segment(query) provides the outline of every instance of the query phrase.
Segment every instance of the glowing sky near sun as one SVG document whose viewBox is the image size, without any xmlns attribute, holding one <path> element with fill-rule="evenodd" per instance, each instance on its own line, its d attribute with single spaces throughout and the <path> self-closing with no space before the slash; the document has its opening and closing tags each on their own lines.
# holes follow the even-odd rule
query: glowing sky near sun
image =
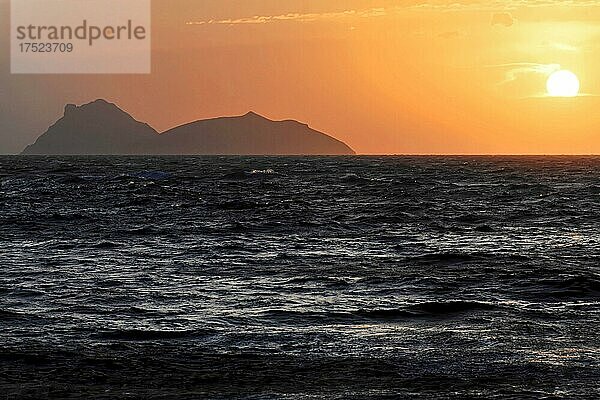
<svg viewBox="0 0 600 400">
<path fill-rule="evenodd" d="M 58 117 L 65 102 L 85 102 L 98 97 L 108 98 L 159 129 L 200 118 L 244 113 L 251 109 L 273 118 L 295 118 L 338 137 L 362 153 L 600 153 L 600 33 L 600 1 L 502 1 L 282 0 L 153 0 L 153 74 L 149 76 L 9 76 L 5 58 L 0 69 L 0 147 L 16 152 Z M 549 96 L 548 77 L 562 69 L 572 71 L 581 83 L 578 97 Z M 7 27 L 6 13 L 0 12 L 2 27 Z"/>
</svg>

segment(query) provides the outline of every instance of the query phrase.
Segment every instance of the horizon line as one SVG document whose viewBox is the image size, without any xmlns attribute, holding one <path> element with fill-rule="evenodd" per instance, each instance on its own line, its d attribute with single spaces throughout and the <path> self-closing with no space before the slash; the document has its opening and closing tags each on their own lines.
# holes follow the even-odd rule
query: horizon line
<svg viewBox="0 0 600 400">
<path fill-rule="evenodd" d="M 102 157 L 205 157 L 287 157 L 600 157 L 600 153 L 361 153 L 346 155 L 340 155 L 324 154 L 320 155 L 312 154 L 291 154 L 287 155 L 275 154 L 271 155 L 259 154 L 70 154 L 66 155 L 56 154 L 41 154 L 31 155 L 16 153 L 0 153 L 0 157 Z"/>
</svg>

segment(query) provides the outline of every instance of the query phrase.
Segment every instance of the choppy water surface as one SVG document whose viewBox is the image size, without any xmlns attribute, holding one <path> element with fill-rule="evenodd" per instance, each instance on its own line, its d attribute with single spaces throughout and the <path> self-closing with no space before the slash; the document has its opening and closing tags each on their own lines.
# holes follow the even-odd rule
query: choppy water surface
<svg viewBox="0 0 600 400">
<path fill-rule="evenodd" d="M 598 398 L 600 373 L 600 158 L 264 158 L 3 157 L 0 163 L 0 395 L 9 398 L 357 398 Z"/>
</svg>

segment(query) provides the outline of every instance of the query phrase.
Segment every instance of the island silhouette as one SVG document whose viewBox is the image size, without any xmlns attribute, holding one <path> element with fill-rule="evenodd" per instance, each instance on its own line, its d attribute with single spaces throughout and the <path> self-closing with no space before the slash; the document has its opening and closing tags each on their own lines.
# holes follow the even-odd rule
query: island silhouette
<svg viewBox="0 0 600 400">
<path fill-rule="evenodd" d="M 27 155 L 351 155 L 356 153 L 348 145 L 324 133 L 312 129 L 307 125 L 293 120 L 273 121 L 252 112 L 240 116 L 215 118 L 197 121 L 182 125 L 160 133 L 147 124 L 136 120 L 116 105 L 103 99 L 99 99 L 80 106 L 72 104 L 66 105 L 63 116 L 34 142 L 21 153 Z"/>
</svg>

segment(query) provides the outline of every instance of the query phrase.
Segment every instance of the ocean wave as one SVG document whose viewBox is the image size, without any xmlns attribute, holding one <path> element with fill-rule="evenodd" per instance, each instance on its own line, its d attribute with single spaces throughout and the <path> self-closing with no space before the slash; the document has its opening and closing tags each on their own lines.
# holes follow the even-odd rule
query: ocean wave
<svg viewBox="0 0 600 400">
<path fill-rule="evenodd" d="M 261 170 L 255 169 L 249 172 L 253 175 L 256 174 L 260 174 L 269 175 L 276 174 L 276 172 L 272 169 L 265 169 Z"/>
<path fill-rule="evenodd" d="M 484 214 L 464 213 L 453 218 L 456 222 L 468 224 L 480 224 L 490 220 L 494 218 L 493 217 L 489 215 Z"/>
<path fill-rule="evenodd" d="M 548 296 L 561 298 L 566 297 L 600 297 L 600 277 L 596 276 L 573 276 L 561 278 L 542 279 L 535 283 L 537 287 L 539 287 L 542 292 Z"/>
<path fill-rule="evenodd" d="M 308 276 L 304 277 L 298 277 L 290 279 L 284 282 L 285 285 L 293 285 L 316 284 L 321 284 L 326 286 L 335 287 L 341 287 L 348 286 L 353 283 L 347 279 L 335 277 L 322 277 L 316 276 L 314 277 Z"/>
<path fill-rule="evenodd" d="M 352 183 L 368 182 L 372 181 L 368 178 L 366 178 L 362 177 L 355 173 L 349 173 L 342 175 L 340 178 L 341 181 Z"/>
<path fill-rule="evenodd" d="M 279 175 L 275 170 L 267 168 L 269 169 L 256 169 L 244 171 L 236 171 L 229 173 L 225 174 L 221 179 L 228 180 L 237 180 L 260 179 L 273 177 Z"/>
<path fill-rule="evenodd" d="M 230 200 L 228 201 L 220 202 L 212 205 L 212 207 L 217 209 L 224 210 L 249 210 L 261 208 L 265 207 L 265 205 L 260 203 L 249 200 Z"/>
<path fill-rule="evenodd" d="M 298 322 L 302 321 L 307 322 L 321 323 L 330 322 L 333 320 L 346 321 L 354 319 L 354 315 L 350 312 L 340 312 L 326 311 L 320 312 L 316 311 L 290 310 L 276 309 L 278 310 L 271 310 L 263 312 L 261 316 L 271 319 L 282 321 L 294 321 Z"/>
<path fill-rule="evenodd" d="M 118 243 L 110 241 L 100 241 L 95 243 L 91 244 L 91 247 L 98 249 L 114 249 L 122 246 Z"/>
<path fill-rule="evenodd" d="M 496 310 L 498 306 L 491 303 L 476 301 L 465 301 L 457 300 L 455 301 L 440 301 L 420 303 L 403 308 L 383 309 L 360 310 L 354 313 L 362 317 L 377 319 L 384 319 L 407 318 L 435 316 L 444 316 L 463 313 L 479 311 L 491 311 Z"/>
<path fill-rule="evenodd" d="M 494 311 L 500 307 L 492 303 L 476 301 L 467 301 L 457 300 L 455 301 L 441 301 L 427 302 L 396 308 L 380 308 L 339 311 L 316 311 L 279 309 L 263 312 L 261 316 L 271 319 L 297 323 L 302 322 L 325 323 L 329 323 L 333 321 L 344 322 L 356 322 L 361 319 L 382 320 L 405 319 L 409 319 L 433 317 L 448 317 L 461 314 L 484 311 Z"/>
<path fill-rule="evenodd" d="M 160 230 L 156 227 L 154 226 L 148 225 L 146 226 L 132 227 L 125 229 L 120 230 L 119 233 L 127 235 L 140 236 L 148 236 L 158 234 Z"/>
<path fill-rule="evenodd" d="M 429 263 L 433 263 L 437 262 L 442 263 L 455 264 L 496 259 L 501 260 L 524 261 L 529 259 L 529 256 L 518 254 L 511 254 L 487 252 L 441 252 L 439 253 L 433 253 L 417 256 L 413 256 L 407 257 L 407 261 Z"/>
<path fill-rule="evenodd" d="M 11 321 L 9 320 L 26 319 L 31 317 L 27 315 L 19 312 L 17 312 L 6 310 L 0 310 L 0 320 Z"/>
<path fill-rule="evenodd" d="M 484 233 L 491 233 L 496 231 L 496 229 L 494 227 L 487 224 L 481 224 L 483 225 L 479 225 L 473 228 L 474 231 Z"/>
<path fill-rule="evenodd" d="M 133 329 L 120 329 L 116 330 L 106 331 L 98 333 L 98 336 L 103 339 L 110 340 L 137 341 L 173 340 L 190 338 L 191 337 L 205 336 L 215 333 L 211 330 L 155 330 Z"/>
</svg>

